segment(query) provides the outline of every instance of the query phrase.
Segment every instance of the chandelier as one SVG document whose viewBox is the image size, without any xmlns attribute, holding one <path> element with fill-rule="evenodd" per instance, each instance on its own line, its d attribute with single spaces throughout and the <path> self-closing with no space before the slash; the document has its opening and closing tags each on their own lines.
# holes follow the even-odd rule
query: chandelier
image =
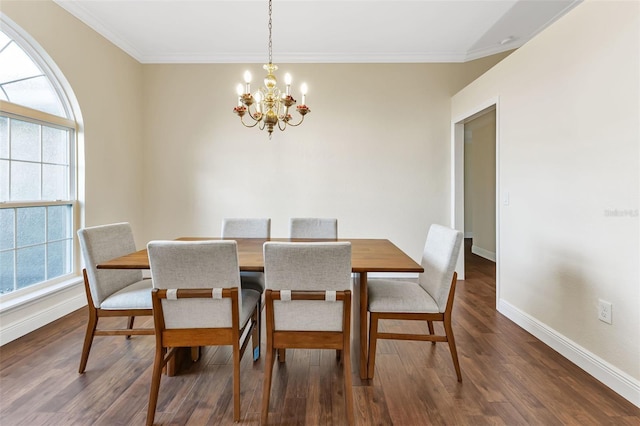
<svg viewBox="0 0 640 426">
<path fill-rule="evenodd" d="M 242 124 L 249 128 L 257 126 L 261 130 L 267 129 L 270 138 L 275 127 L 282 131 L 288 126 L 298 126 L 303 122 L 305 115 L 311 111 L 305 104 L 307 88 L 305 83 L 301 84 L 302 102 L 295 108 L 301 117 L 297 123 L 293 123 L 290 108 L 297 102 L 291 94 L 291 75 L 287 73 L 285 77 L 285 89 L 283 93 L 277 86 L 277 79 L 273 73 L 279 68 L 272 61 L 272 0 L 269 0 L 269 19 L 268 26 L 269 32 L 268 55 L 268 63 L 262 66 L 268 72 L 264 80 L 264 86 L 260 88 L 252 96 L 250 87 L 251 79 L 251 73 L 247 70 L 244 75 L 245 85 L 237 84 L 238 104 L 233 110 L 239 117 Z M 252 121 L 245 122 L 244 116 L 249 116 Z"/>
</svg>

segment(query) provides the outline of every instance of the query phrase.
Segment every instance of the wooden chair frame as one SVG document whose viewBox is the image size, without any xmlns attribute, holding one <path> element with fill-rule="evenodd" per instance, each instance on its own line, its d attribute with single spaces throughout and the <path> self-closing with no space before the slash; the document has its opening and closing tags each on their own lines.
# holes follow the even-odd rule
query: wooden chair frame
<svg viewBox="0 0 640 426">
<path fill-rule="evenodd" d="M 369 350 L 368 371 L 368 378 L 372 379 L 374 375 L 375 358 L 377 339 L 403 340 L 430 341 L 435 345 L 436 342 L 448 342 L 458 382 L 462 381 L 461 372 L 452 327 L 451 317 L 458 273 L 454 272 L 445 310 L 443 313 L 411 313 L 389 312 L 370 312 Z M 414 320 L 427 321 L 429 334 L 382 333 L 378 331 L 378 321 L 382 319 L 405 320 Z M 443 322 L 445 335 L 434 335 L 433 321 L 438 321 Z"/>
<path fill-rule="evenodd" d="M 238 287 L 222 289 L 222 298 L 231 298 L 232 322 L 231 327 L 223 328 L 204 328 L 166 329 L 161 300 L 167 298 L 167 289 L 152 289 L 152 303 L 154 314 L 154 320 L 156 331 L 156 345 L 146 425 L 151 426 L 154 421 L 162 372 L 163 367 L 175 356 L 178 349 L 183 347 L 231 345 L 233 349 L 233 381 L 234 421 L 238 422 L 240 418 L 240 361 L 246 349 L 250 336 L 253 343 L 254 362 L 260 356 L 260 303 L 259 299 L 253 310 L 250 319 L 241 330 L 239 322 L 240 315 Z M 207 289 L 177 289 L 177 298 L 212 298 L 212 288 Z M 245 339 L 241 343 L 241 338 L 248 328 Z"/>
<path fill-rule="evenodd" d="M 113 336 L 124 335 L 128 339 L 132 335 L 155 335 L 155 328 L 133 328 L 134 320 L 136 316 L 152 316 L 152 309 L 133 309 L 111 310 L 96 308 L 91 295 L 90 286 L 86 269 L 83 269 L 84 284 L 86 295 L 88 302 L 88 309 L 89 319 L 87 325 L 79 369 L 80 374 L 85 372 L 89 354 L 92 344 L 94 336 Z M 128 317 L 127 325 L 127 329 L 98 329 L 97 326 L 100 317 Z"/>
<path fill-rule="evenodd" d="M 315 349 L 333 349 L 342 351 L 341 359 L 343 367 L 345 390 L 345 400 L 348 425 L 354 425 L 352 382 L 350 349 L 351 313 L 351 290 L 336 291 L 336 300 L 343 301 L 342 331 L 295 331 L 275 330 L 274 307 L 274 300 L 280 300 L 281 296 L 278 290 L 266 289 L 265 294 L 265 305 L 267 348 L 264 375 L 261 424 L 266 425 L 268 421 L 270 394 L 276 350 L 280 351 L 286 348 Z M 325 300 L 325 291 L 291 291 L 291 300 Z"/>
</svg>

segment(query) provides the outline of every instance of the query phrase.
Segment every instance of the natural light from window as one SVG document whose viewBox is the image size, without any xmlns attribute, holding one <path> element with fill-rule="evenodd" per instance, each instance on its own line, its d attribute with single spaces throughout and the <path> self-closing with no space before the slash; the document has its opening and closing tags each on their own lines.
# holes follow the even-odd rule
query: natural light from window
<svg viewBox="0 0 640 426">
<path fill-rule="evenodd" d="M 14 39 L 0 30 L 0 100 L 4 101 L 0 110 L 0 296 L 60 281 L 73 273 L 73 249 L 75 194 L 75 127 L 68 115 L 65 103 L 52 83 L 51 78 Z"/>
<path fill-rule="evenodd" d="M 0 30 L 0 88 L 0 99 L 66 118 L 62 102 L 52 85 L 49 79 L 25 52 L 21 47 Z"/>
</svg>

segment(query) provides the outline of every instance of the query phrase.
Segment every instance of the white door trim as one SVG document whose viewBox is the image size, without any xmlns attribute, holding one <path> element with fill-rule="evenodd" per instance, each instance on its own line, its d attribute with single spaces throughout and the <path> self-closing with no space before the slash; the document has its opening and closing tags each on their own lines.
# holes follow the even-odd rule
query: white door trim
<svg viewBox="0 0 640 426">
<path fill-rule="evenodd" d="M 500 159 L 499 155 L 500 147 L 500 111 L 499 96 L 489 99 L 463 114 L 452 119 L 451 126 L 451 226 L 464 232 L 464 124 L 495 109 L 496 125 L 496 219 L 496 307 L 500 298 L 500 221 L 500 181 Z M 456 267 L 459 279 L 465 279 L 465 268 L 464 245 L 460 253 Z"/>
</svg>

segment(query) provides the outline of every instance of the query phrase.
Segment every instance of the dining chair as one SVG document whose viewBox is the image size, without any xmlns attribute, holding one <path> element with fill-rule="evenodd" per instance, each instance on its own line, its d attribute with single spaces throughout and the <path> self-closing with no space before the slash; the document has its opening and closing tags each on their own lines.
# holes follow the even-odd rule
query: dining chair
<svg viewBox="0 0 640 426">
<path fill-rule="evenodd" d="M 270 238 L 271 218 L 224 218 L 222 222 L 222 229 L 221 234 L 223 238 Z"/>
<path fill-rule="evenodd" d="M 351 309 L 351 244 L 347 242 L 268 242 L 264 244 L 265 289 L 265 310 L 267 343 L 263 389 L 262 414 L 261 418 L 262 424 L 267 424 L 274 362 L 276 350 L 288 348 L 321 349 L 335 349 L 343 352 L 342 361 L 344 379 L 347 420 L 350 425 L 354 424 L 350 347 Z"/>
<path fill-rule="evenodd" d="M 290 218 L 289 238 L 308 239 L 337 239 L 338 235 L 338 226 L 337 219 L 333 218 Z"/>
<path fill-rule="evenodd" d="M 132 335 L 154 335 L 154 328 L 133 328 L 135 316 L 152 316 L 151 292 L 152 280 L 143 278 L 142 270 L 120 270 L 98 269 L 97 264 L 136 251 L 132 229 L 129 223 L 117 223 L 105 225 L 82 228 L 77 231 L 84 264 L 83 275 L 89 315 L 80 362 L 79 373 L 84 373 L 94 336 L 112 336 L 123 335 L 128 338 Z M 118 329 L 98 329 L 98 320 L 104 317 L 128 317 L 126 328 Z"/>
<path fill-rule="evenodd" d="M 153 425 L 158 398 L 162 369 L 175 354 L 178 348 L 220 345 L 231 345 L 233 354 L 233 396 L 234 404 L 233 417 L 236 422 L 240 420 L 240 362 L 250 338 L 253 343 L 255 361 L 259 356 L 260 320 L 260 292 L 240 288 L 237 246 L 235 241 L 153 241 L 148 244 L 148 252 L 154 288 L 151 294 L 156 335 L 156 345 L 146 425 Z"/>
<path fill-rule="evenodd" d="M 270 238 L 271 218 L 224 218 L 222 222 L 222 227 L 221 234 L 222 238 L 259 238 L 266 239 Z M 260 272 L 246 271 L 240 271 L 241 288 L 246 289 L 251 289 L 262 293 L 265 287 L 264 282 L 264 274 Z"/>
<path fill-rule="evenodd" d="M 375 362 L 376 344 L 378 339 L 430 341 L 434 344 L 438 342 L 448 342 L 458 382 L 462 379 L 452 327 L 452 313 L 457 277 L 455 267 L 463 238 L 462 232 L 434 223 L 429 229 L 421 261 L 424 272 L 420 274 L 417 282 L 388 279 L 368 279 L 368 309 L 370 316 L 368 377 L 373 379 Z M 427 321 L 429 334 L 396 333 L 378 332 L 379 319 Z M 434 332 L 433 321 L 443 322 L 445 334 L 437 336 Z"/>
<path fill-rule="evenodd" d="M 290 218 L 289 237 L 293 239 L 337 239 L 337 218 L 308 218 Z M 284 349 L 278 350 L 278 358 L 280 362 L 284 362 L 286 357 L 286 353 Z M 337 350 L 337 356 L 339 357 L 341 353 Z"/>
</svg>

